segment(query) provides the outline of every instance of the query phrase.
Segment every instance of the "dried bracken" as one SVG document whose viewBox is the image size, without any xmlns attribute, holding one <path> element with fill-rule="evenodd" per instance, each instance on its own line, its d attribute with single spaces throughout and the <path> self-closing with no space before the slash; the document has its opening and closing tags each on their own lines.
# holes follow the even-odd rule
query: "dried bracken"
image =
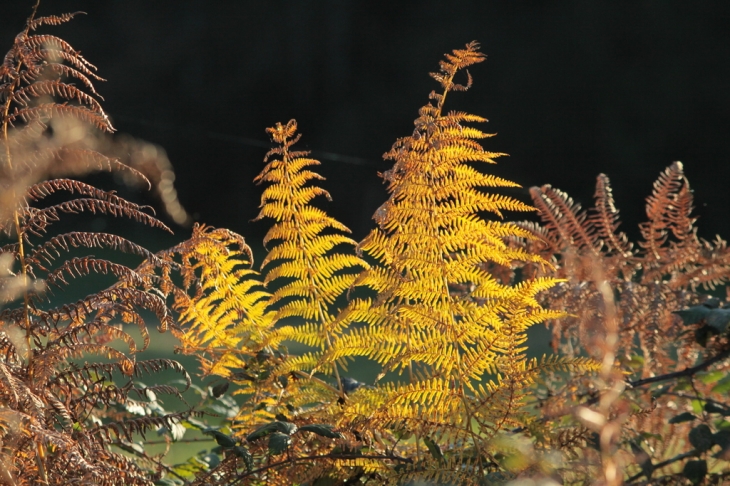
<svg viewBox="0 0 730 486">
<path fill-rule="evenodd" d="M 699 293 L 701 288 L 711 292 L 730 280 L 730 251 L 722 238 L 709 242 L 697 236 L 696 218 L 692 216 L 692 194 L 681 163 L 676 161 L 661 174 L 646 202 L 647 221 L 639 226 L 642 239 L 635 245 L 618 229 L 619 221 L 607 176 L 598 175 L 594 208 L 584 212 L 568 195 L 548 185 L 530 190 L 544 224 L 524 223 L 519 225 L 540 239 L 514 239 L 515 246 L 537 252 L 556 267 L 549 274 L 565 280 L 542 295 L 542 302 L 550 308 L 570 310 L 570 315 L 551 321 L 554 349 L 566 356 L 592 356 L 615 370 L 604 369 L 601 378 L 556 376 L 543 392 L 548 397 L 540 403 L 548 420 L 572 410 L 574 404 L 597 405 L 599 409 L 579 408 L 579 419 L 602 435 L 614 426 L 605 442 L 604 467 L 611 456 L 626 466 L 625 480 L 636 482 L 687 468 L 685 477 L 694 481 L 701 470 L 718 471 L 727 467 L 729 445 L 726 416 L 730 347 L 727 330 L 730 311 L 719 307 L 720 299 Z M 521 266 L 523 277 L 545 274 L 539 266 Z M 708 435 L 708 447 L 698 449 L 692 433 Z M 587 478 L 598 473 L 589 467 Z M 615 372 L 622 372 L 625 379 L 616 378 Z M 615 481 L 621 481 L 620 471 L 616 471 Z M 721 476 L 709 476 L 707 480 L 718 480 Z M 509 268 L 499 272 L 509 277 Z"/>
<path fill-rule="evenodd" d="M 76 14 L 31 18 L 0 66 L 1 137 L 0 142 L 0 234 L 4 235 L 0 248 L 0 414 L 0 483 L 11 485 L 51 484 L 150 485 L 156 476 L 110 446 L 130 443 L 149 429 L 171 428 L 189 413 L 148 415 L 134 418 L 124 407 L 155 392 L 180 396 L 180 390 L 171 386 L 136 387 L 136 376 L 170 368 L 190 380 L 182 366 L 170 360 L 135 361 L 135 354 L 149 345 L 149 335 L 143 312 L 152 312 L 163 331 L 173 324 L 170 309 L 156 290 L 156 279 L 108 259 L 79 255 L 78 249 L 109 249 L 135 254 L 163 267 L 165 263 L 140 246 L 114 234 L 75 231 L 58 235 L 48 231 L 68 214 L 85 213 L 128 218 L 169 232 L 169 228 L 143 207 L 71 177 L 95 170 L 124 170 L 144 179 L 140 173 L 95 150 L 94 131 L 113 132 L 113 128 L 101 107 L 92 81 L 100 80 L 93 66 L 61 38 L 33 32 L 44 25 L 56 25 L 71 20 Z M 117 283 L 73 302 L 63 302 L 64 290 L 77 288 L 73 280 L 96 274 L 111 274 Z M 125 327 L 131 324 L 141 332 L 144 342 L 140 349 Z M 60 200 L 65 192 L 71 199 Z"/>
</svg>

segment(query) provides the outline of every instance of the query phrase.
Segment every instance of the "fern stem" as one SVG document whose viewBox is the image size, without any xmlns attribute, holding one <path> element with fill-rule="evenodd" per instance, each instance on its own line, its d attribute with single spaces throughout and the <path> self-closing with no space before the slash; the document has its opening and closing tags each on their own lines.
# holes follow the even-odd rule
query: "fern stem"
<svg viewBox="0 0 730 486">
<path fill-rule="evenodd" d="M 12 155 L 10 149 L 8 133 L 9 118 L 9 112 L 13 97 L 12 95 L 20 81 L 19 76 L 13 82 L 9 90 L 3 111 L 3 124 L 2 126 L 8 172 L 10 176 L 10 180 L 13 206 L 13 219 L 18 241 L 18 251 L 21 269 L 21 274 L 23 279 L 24 317 L 26 330 L 27 364 L 30 371 L 32 360 L 32 337 L 29 311 L 30 299 L 27 291 L 28 277 L 26 266 L 23 233 L 20 223 L 20 219 L 17 202 L 17 189 L 13 172 Z M 41 0 L 37 0 L 32 13 L 28 20 L 28 24 L 26 27 L 26 36 L 29 29 L 30 23 L 35 15 L 39 4 Z M 23 61 L 19 61 L 15 69 L 16 74 L 20 69 Z"/>
<path fill-rule="evenodd" d="M 327 322 L 324 310 L 321 301 L 317 298 L 318 291 L 316 283 L 312 280 L 312 272 L 313 264 L 312 257 L 308 252 L 302 251 L 306 260 L 310 286 L 313 290 L 312 303 L 316 305 L 319 317 L 325 337 L 327 346 L 331 349 L 332 345 L 331 338 L 326 326 Z M 288 149 L 289 145 L 285 139 L 282 145 L 282 150 L 283 172 L 288 182 L 291 182 L 291 175 L 288 169 L 289 167 L 290 157 Z M 338 369 L 336 359 L 332 364 L 337 386 L 336 390 L 330 386 L 327 387 L 334 390 L 341 399 L 345 400 L 346 396 L 341 378 Z M 291 204 L 294 215 L 293 221 L 295 226 L 299 246 L 304 250 L 304 245 L 301 228 L 301 224 L 298 217 L 299 213 L 298 208 L 295 204 Z M 317 380 L 321 383 L 324 384 L 323 380 Z M 315 378 L 310 375 L 310 379 Z"/>
<path fill-rule="evenodd" d="M 314 381 L 338 395 L 342 396 L 341 390 L 332 386 L 321 379 L 317 378 L 310 374 L 299 370 L 294 370 L 293 373 L 304 378 Z"/>
<path fill-rule="evenodd" d="M 370 459 L 377 460 L 390 460 L 401 463 L 412 464 L 413 460 L 409 458 L 392 455 L 377 455 L 355 454 L 341 454 L 329 453 L 331 454 L 305 456 L 301 457 L 292 457 L 275 463 L 271 463 L 254 470 L 248 471 L 240 475 L 232 482 L 227 486 L 233 486 L 247 478 L 263 472 L 267 470 L 291 464 L 308 461 L 340 459 L 345 460 Z"/>
<path fill-rule="evenodd" d="M 41 478 L 44 484 L 48 484 L 48 478 L 47 473 L 45 467 L 45 446 L 41 440 L 36 443 L 36 460 Z"/>
</svg>

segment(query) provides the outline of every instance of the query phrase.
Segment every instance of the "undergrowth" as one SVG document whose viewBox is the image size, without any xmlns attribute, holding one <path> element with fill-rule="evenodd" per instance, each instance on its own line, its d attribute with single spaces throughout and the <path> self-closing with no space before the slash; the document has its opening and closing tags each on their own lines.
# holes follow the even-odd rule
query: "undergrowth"
<svg viewBox="0 0 730 486">
<path fill-rule="evenodd" d="M 79 179 L 93 171 L 121 172 L 148 185 L 170 171 L 168 162 L 129 164 L 113 155 L 130 151 L 128 141 L 116 139 L 95 87 L 97 69 L 64 40 L 36 30 L 72 20 L 76 14 L 37 17 L 34 11 L 0 66 L 0 101 L 3 107 L 0 159 L 0 448 L 0 484 L 219 484 L 545 484 L 722 484 L 730 459 L 728 310 L 720 293 L 730 274 L 730 253 L 724 240 L 706 241 L 697 236 L 690 188 L 680 162 L 674 162 L 655 182 L 637 244 L 622 233 L 607 176 L 598 176 L 595 207 L 586 212 L 564 193 L 547 185 L 530 189 L 535 207 L 499 193 L 500 188 L 518 185 L 486 171 L 503 154 L 484 148 L 492 136 L 476 127 L 484 117 L 446 109 L 446 98 L 472 88 L 471 67 L 486 60 L 475 41 L 446 55 L 433 76 L 439 87 L 419 111 L 413 132 L 396 140 L 384 157 L 394 165 L 381 175 L 390 195 L 374 215 L 375 227 L 360 243 L 350 238 L 348 228 L 311 203 L 317 198 L 331 199 L 314 168 L 321 163 L 295 147 L 301 135 L 294 120 L 266 129 L 274 144 L 255 183 L 264 185 L 258 221 L 270 221 L 264 260 L 256 266 L 246 239 L 230 230 L 195 224 L 191 238 L 155 253 L 119 235 L 86 230 L 56 231 L 57 223 L 76 213 L 127 218 L 158 231 L 171 231 L 151 210 Z M 181 396 L 191 384 L 187 371 L 174 359 L 136 359 L 149 344 L 151 318 L 160 332 L 172 332 L 178 341 L 176 352 L 197 356 L 202 376 L 216 378 L 208 389 L 195 387 L 202 402 L 168 412 L 160 396 Z M 195 428 L 218 443 L 181 464 L 168 464 L 163 454 L 149 454 L 147 433 L 154 431 L 173 443 Z M 527 357 L 527 329 L 543 322 L 552 330 L 554 354 L 535 360 Z M 357 381 L 352 365 L 367 360 L 381 371 L 373 383 Z M 85 279 L 97 283 L 112 279 L 82 299 L 63 299 Z M 90 254 L 94 249 L 129 253 L 137 259 L 132 265 Z M 142 383 L 161 370 L 174 370 L 182 379 L 150 386 Z M 506 221 L 513 212 L 536 210 L 543 223 Z M 162 201 L 176 222 L 189 218 L 172 196 Z"/>
</svg>

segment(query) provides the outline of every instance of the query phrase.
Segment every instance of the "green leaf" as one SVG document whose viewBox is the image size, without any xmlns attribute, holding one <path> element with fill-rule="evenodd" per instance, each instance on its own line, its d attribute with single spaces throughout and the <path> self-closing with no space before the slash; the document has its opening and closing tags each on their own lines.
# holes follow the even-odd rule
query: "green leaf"
<svg viewBox="0 0 730 486">
<path fill-rule="evenodd" d="M 692 385 L 689 380 L 682 378 L 680 378 L 677 382 L 671 389 L 673 391 L 682 391 L 691 390 L 692 386 Z"/>
<path fill-rule="evenodd" d="M 689 325 L 697 323 L 701 321 L 707 317 L 712 310 L 706 306 L 702 305 L 697 305 L 684 310 L 674 311 L 675 314 L 679 315 L 685 325 Z"/>
<path fill-rule="evenodd" d="M 134 454 L 144 454 L 144 448 L 139 443 L 135 443 L 123 441 L 120 441 L 114 445 L 116 445 L 121 449 L 127 452 Z"/>
<path fill-rule="evenodd" d="M 644 440 L 648 441 L 649 439 L 659 441 L 663 441 L 664 437 L 660 434 L 656 433 L 644 432 L 640 432 L 640 434 L 639 434 Z"/>
<path fill-rule="evenodd" d="M 220 464 L 220 458 L 218 454 L 212 453 L 208 453 L 210 454 L 205 454 L 194 458 L 208 470 L 213 468 Z"/>
<path fill-rule="evenodd" d="M 173 478 L 162 478 L 153 483 L 157 486 L 178 486 L 183 484 L 182 480 L 178 480 Z"/>
<path fill-rule="evenodd" d="M 726 376 L 726 372 L 722 371 L 713 371 L 699 376 L 700 381 L 705 384 L 710 384 L 716 382 L 720 380 Z"/>
<path fill-rule="evenodd" d="M 187 428 L 195 428 L 201 430 L 206 430 L 209 426 L 208 424 L 193 417 L 188 417 L 181 422 Z"/>
<path fill-rule="evenodd" d="M 695 340 L 700 346 L 705 347 L 707 346 L 707 343 L 711 336 L 717 333 L 713 328 L 707 325 L 705 325 L 700 327 L 695 330 Z"/>
<path fill-rule="evenodd" d="M 711 448 L 713 444 L 713 433 L 707 424 L 700 424 L 693 428 L 690 432 L 688 437 L 690 442 L 694 448 L 701 452 L 703 452 Z"/>
<path fill-rule="evenodd" d="M 702 413 L 704 409 L 704 405 L 703 402 L 697 399 L 693 399 L 692 401 L 691 399 L 691 405 L 694 412 L 698 415 Z"/>
<path fill-rule="evenodd" d="M 730 392 L 730 374 L 729 374 L 719 381 L 712 389 L 712 393 L 724 394 Z"/>
<path fill-rule="evenodd" d="M 697 419 L 697 416 L 689 412 L 684 412 L 672 418 L 669 420 L 669 424 L 675 424 L 690 421 Z"/>
<path fill-rule="evenodd" d="M 716 413 L 721 415 L 726 416 L 730 415 L 730 409 L 728 408 L 722 407 L 714 403 L 709 402 L 706 403 L 704 408 L 706 413 Z"/>
<path fill-rule="evenodd" d="M 728 324 L 730 323 L 730 309 L 712 309 L 706 319 L 707 324 L 721 334 L 726 332 L 728 328 Z"/>
<path fill-rule="evenodd" d="M 269 436 L 268 450 L 271 455 L 278 455 L 284 452 L 288 448 L 291 443 L 291 438 L 289 435 L 276 431 Z"/>
<path fill-rule="evenodd" d="M 231 378 L 236 381 L 256 381 L 258 377 L 256 376 L 243 371 L 244 372 L 237 372 L 232 374 Z"/>
<path fill-rule="evenodd" d="M 716 432 L 713 436 L 712 440 L 714 445 L 719 445 L 722 449 L 726 449 L 730 448 L 730 430 L 723 430 Z"/>
<path fill-rule="evenodd" d="M 683 476 L 688 479 L 694 484 L 700 484 L 707 474 L 708 470 L 706 461 L 702 460 L 693 460 L 686 463 L 683 470 Z"/>
<path fill-rule="evenodd" d="M 493 472 L 488 474 L 482 479 L 479 482 L 480 485 L 499 486 L 507 484 L 507 482 L 514 478 L 514 475 L 508 472 Z"/>
<path fill-rule="evenodd" d="M 283 387 L 281 388 L 287 388 L 287 387 L 289 383 L 288 377 L 285 375 L 280 375 L 282 376 L 278 376 L 277 379 L 278 383 Z"/>
<path fill-rule="evenodd" d="M 233 448 L 234 454 L 239 457 L 243 459 L 246 469 L 250 472 L 253 468 L 253 457 L 250 453 L 246 448 L 239 446 Z"/>
<path fill-rule="evenodd" d="M 246 441 L 251 442 L 273 433 L 278 432 L 287 435 L 291 435 L 297 431 L 297 426 L 293 423 L 281 421 L 276 421 L 263 425 L 247 436 Z"/>
<path fill-rule="evenodd" d="M 212 394 L 214 398 L 218 398 L 224 394 L 228 389 L 230 385 L 230 383 L 226 381 L 225 382 L 215 385 L 212 389 Z"/>
<path fill-rule="evenodd" d="M 629 366 L 633 367 L 634 368 L 639 368 L 643 366 L 644 364 L 644 357 L 640 355 L 632 355 L 629 362 Z"/>
<path fill-rule="evenodd" d="M 335 428 L 331 425 L 325 424 L 309 424 L 303 426 L 299 428 L 299 431 L 303 431 L 312 432 L 316 434 L 324 437 L 336 439 L 339 438 L 343 438 L 342 434 L 333 430 Z"/>
<path fill-rule="evenodd" d="M 431 454 L 433 458 L 443 463 L 444 461 L 444 457 L 441 449 L 438 444 L 437 444 L 431 439 L 427 437 L 424 437 L 423 440 L 426 446 Z"/>
<path fill-rule="evenodd" d="M 714 457 L 725 461 L 730 460 L 730 430 L 722 430 L 715 433 L 713 437 L 713 442 L 715 445 L 719 445 L 721 449 Z"/>
<path fill-rule="evenodd" d="M 216 442 L 221 446 L 225 448 L 231 448 L 236 445 L 236 441 L 231 437 L 216 430 L 210 430 L 205 432 L 206 434 L 211 435 L 215 438 Z"/>
<path fill-rule="evenodd" d="M 173 441 L 178 441 L 182 439 L 187 429 L 183 424 L 179 423 L 172 423 L 168 429 Z"/>
<path fill-rule="evenodd" d="M 340 481 L 342 480 L 328 476 L 323 476 L 316 479 L 312 484 L 312 486 L 335 486 L 343 483 Z"/>
<path fill-rule="evenodd" d="M 630 445 L 635 458 L 639 463 L 642 473 L 647 479 L 651 479 L 651 477 L 654 471 L 654 466 L 652 463 L 650 455 L 638 444 L 631 440 Z"/>
</svg>

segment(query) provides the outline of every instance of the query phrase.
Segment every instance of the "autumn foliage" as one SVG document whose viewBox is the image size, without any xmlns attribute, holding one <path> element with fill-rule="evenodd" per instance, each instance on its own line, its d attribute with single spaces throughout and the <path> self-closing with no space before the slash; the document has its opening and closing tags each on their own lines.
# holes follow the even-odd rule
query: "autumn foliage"
<svg viewBox="0 0 730 486">
<path fill-rule="evenodd" d="M 413 132 L 396 140 L 384 157 L 394 165 L 381 175 L 390 196 L 374 213 L 375 228 L 360 242 L 353 240 L 347 227 L 327 214 L 320 202 L 331 199 L 316 168 L 321 163 L 295 147 L 301 136 L 295 120 L 266 129 L 273 145 L 255 182 L 263 188 L 257 224 L 269 224 L 264 261 L 256 264 L 246 239 L 230 230 L 195 224 L 191 237 L 164 251 L 154 253 L 121 236 L 97 231 L 55 231 L 55 225 L 77 212 L 128 218 L 164 232 L 171 230 L 149 209 L 78 179 L 91 171 L 120 171 L 147 183 L 147 175 L 113 156 L 112 127 L 99 102 L 96 68 L 61 38 L 34 31 L 72 20 L 75 14 L 37 18 L 34 13 L 0 66 L 1 129 L 0 185 L 0 484 L 206 485 L 275 484 L 561 484 L 722 484 L 730 461 L 728 309 L 720 292 L 730 275 L 730 253 L 724 240 L 707 241 L 697 236 L 690 186 L 678 161 L 661 174 L 647 200 L 647 221 L 640 226 L 641 241 L 631 242 L 621 231 L 608 177 L 598 176 L 594 208 L 585 211 L 566 194 L 548 185 L 531 189 L 534 207 L 499 192 L 517 184 L 494 175 L 491 167 L 502 154 L 492 150 L 492 135 L 478 128 L 485 118 L 447 109 L 447 98 L 470 89 L 474 80 L 467 69 L 486 60 L 475 41 L 446 55 L 432 76 L 439 85 L 418 112 Z M 150 344 L 149 320 L 178 340 L 174 352 L 197 356 L 201 377 L 214 380 L 207 389 L 194 385 L 182 365 L 168 357 L 136 358 Z M 214 445 L 178 465 L 148 450 L 150 432 L 161 434 L 168 445 L 179 442 L 187 429 Z M 530 351 L 530 327 L 545 323 L 551 331 L 553 354 L 536 358 Z M 192 385 L 202 400 L 178 410 L 165 410 L 160 395 L 179 397 Z M 63 299 L 84 278 L 105 283 L 81 300 Z M 181 380 L 149 386 L 139 381 L 166 369 L 179 373 Z M 129 253 L 138 259 L 132 265 L 87 253 L 93 250 Z M 375 380 L 365 381 L 356 370 L 364 364 L 379 371 Z M 513 221 L 515 212 L 536 212 L 541 222 Z M 188 218 L 178 204 L 176 220 Z"/>
</svg>

